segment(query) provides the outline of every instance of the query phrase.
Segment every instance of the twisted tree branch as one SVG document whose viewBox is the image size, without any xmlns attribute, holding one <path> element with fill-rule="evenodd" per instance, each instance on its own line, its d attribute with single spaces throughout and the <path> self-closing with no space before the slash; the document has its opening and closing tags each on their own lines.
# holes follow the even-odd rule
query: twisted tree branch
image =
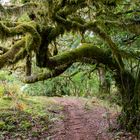
<svg viewBox="0 0 140 140">
<path fill-rule="evenodd" d="M 63 72 L 67 70 L 67 67 L 68 69 L 71 65 L 71 63 L 58 67 L 51 71 L 47 73 L 35 75 L 25 77 L 22 81 L 25 83 L 35 83 L 36 82 L 45 80 L 58 76 L 63 73 Z"/>
</svg>

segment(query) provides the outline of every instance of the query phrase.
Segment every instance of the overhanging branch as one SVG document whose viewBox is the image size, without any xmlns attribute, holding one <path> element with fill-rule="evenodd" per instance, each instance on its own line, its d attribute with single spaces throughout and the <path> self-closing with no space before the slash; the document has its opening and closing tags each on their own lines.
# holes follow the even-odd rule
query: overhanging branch
<svg viewBox="0 0 140 140">
<path fill-rule="evenodd" d="M 91 63 L 91 64 L 100 63 L 107 65 L 107 66 L 111 68 L 109 69 L 114 69 L 118 68 L 118 66 L 115 61 L 112 60 L 111 55 L 110 53 L 103 50 L 97 47 L 96 47 L 92 44 L 87 44 L 85 43 L 80 47 L 67 52 L 65 52 L 61 54 L 54 56 L 50 58 L 49 59 L 47 62 L 46 68 L 47 67 L 51 69 L 55 68 L 56 67 L 60 67 L 58 66 L 64 65 L 68 63 L 80 62 Z"/>
<path fill-rule="evenodd" d="M 47 63 L 46 67 L 52 70 L 50 72 L 43 74 L 38 74 L 40 75 L 26 77 L 23 81 L 26 83 L 33 83 L 39 81 L 46 80 L 50 78 L 55 77 L 59 75 L 64 72 L 67 68 L 71 66 L 72 63 L 78 62 L 91 63 L 89 64 L 101 63 L 105 65 L 111 69 L 112 70 L 119 70 L 119 66 L 118 65 L 112 58 L 110 53 L 103 50 L 97 47 L 93 46 L 93 44 L 83 44 L 82 46 L 78 48 L 71 51 L 65 52 L 61 54 L 54 56 L 48 59 L 46 63 Z"/>
<path fill-rule="evenodd" d="M 56 20 L 57 22 L 62 24 L 64 25 L 66 30 L 68 31 L 72 30 L 84 32 L 87 30 L 91 30 L 92 31 L 108 44 L 108 45 L 111 49 L 116 60 L 121 70 L 122 69 L 123 71 L 124 67 L 124 64 L 121 57 L 120 53 L 119 53 L 117 45 L 112 41 L 111 37 L 106 34 L 102 29 L 98 27 L 97 22 L 98 21 L 91 22 L 87 22 L 87 23 L 83 21 L 83 24 L 80 23 L 80 22 L 68 20 L 62 17 L 61 15 L 57 14 L 56 15 Z"/>
<path fill-rule="evenodd" d="M 40 81 L 46 80 L 60 75 L 61 74 L 65 71 L 67 70 L 67 67 L 68 69 L 71 65 L 72 64 L 68 64 L 58 67 L 51 71 L 47 73 L 37 75 L 25 77 L 24 80 L 21 80 L 25 83 L 34 83 Z"/>
</svg>

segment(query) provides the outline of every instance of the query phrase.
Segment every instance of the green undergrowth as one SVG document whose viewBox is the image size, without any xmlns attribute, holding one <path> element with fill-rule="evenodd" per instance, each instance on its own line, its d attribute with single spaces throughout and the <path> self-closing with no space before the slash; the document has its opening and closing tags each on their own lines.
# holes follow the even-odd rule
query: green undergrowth
<svg viewBox="0 0 140 140">
<path fill-rule="evenodd" d="M 22 139 L 43 139 L 48 137 L 49 135 L 49 129 L 55 120 L 64 118 L 57 112 L 58 112 L 64 108 L 53 101 L 53 99 L 50 99 L 46 97 L 31 97 L 21 98 L 17 100 L 18 101 L 12 99 L 9 97 L 2 97 L 4 98 L 0 98 L 0 140 L 11 139 L 9 140 Z"/>
</svg>

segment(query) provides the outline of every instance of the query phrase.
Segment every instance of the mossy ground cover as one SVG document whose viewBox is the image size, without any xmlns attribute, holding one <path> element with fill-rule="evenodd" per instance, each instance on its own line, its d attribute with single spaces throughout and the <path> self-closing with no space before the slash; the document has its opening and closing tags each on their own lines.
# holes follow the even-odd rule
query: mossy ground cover
<svg viewBox="0 0 140 140">
<path fill-rule="evenodd" d="M 64 118 L 61 115 L 56 113 L 56 111 L 63 109 L 63 107 L 55 103 L 53 100 L 46 97 L 31 97 L 21 98 L 17 100 L 17 101 L 7 97 L 5 98 L 0 98 L 0 140 L 4 140 L 4 139 L 8 140 L 25 139 L 47 139 L 49 136 L 49 129 L 51 126 L 54 120 L 60 119 Z"/>
</svg>

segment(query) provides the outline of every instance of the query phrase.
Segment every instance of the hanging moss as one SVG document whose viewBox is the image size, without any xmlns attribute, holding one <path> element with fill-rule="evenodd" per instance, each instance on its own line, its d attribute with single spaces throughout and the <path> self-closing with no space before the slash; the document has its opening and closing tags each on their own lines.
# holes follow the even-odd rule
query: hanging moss
<svg viewBox="0 0 140 140">
<path fill-rule="evenodd" d="M 24 38 L 21 40 L 16 42 L 11 49 L 1 56 L 0 57 L 0 68 L 4 67 L 5 65 L 13 61 L 13 60 L 22 47 L 26 46 L 25 45 L 25 39 Z"/>
<path fill-rule="evenodd" d="M 21 46 L 17 46 L 22 48 L 19 49 L 18 47 L 18 51 L 13 52 L 12 50 L 16 49 L 14 45 L 11 50 L 6 53 L 5 52 L 5 56 L 11 52 L 13 53 L 9 55 L 11 56 L 7 56 L 11 59 L 10 61 L 14 62 L 14 63 L 18 61 L 19 59 L 23 59 L 25 57 L 26 53 L 29 54 L 32 50 L 36 51 L 39 46 L 40 46 L 41 40 L 40 36 L 36 29 L 35 29 L 37 26 L 35 22 L 29 22 L 31 23 L 18 25 L 15 27 L 6 27 L 4 24 L 0 23 L 0 28 L 1 30 L 0 37 L 3 39 L 19 34 L 25 35 L 26 36 L 22 39 L 25 41 L 24 46 L 21 44 Z M 6 59 L 2 61 L 1 59 L 2 64 L 1 64 L 2 66 L 5 65 L 4 62 L 8 62 L 9 61 L 8 58 L 4 58 L 4 56 L 0 57 L 3 59 Z M 17 42 L 16 44 L 18 44 Z M 26 48 L 26 52 L 25 50 Z"/>
<path fill-rule="evenodd" d="M 40 36 L 36 30 L 37 25 L 36 24 L 35 22 L 31 22 L 27 24 L 22 24 L 15 27 L 7 27 L 2 23 L 0 21 L 0 30 L 1 30 L 0 34 L 0 38 L 3 39 L 8 39 L 6 38 L 21 34 L 23 35 L 27 33 L 31 34 L 34 42 L 37 42 L 34 44 L 37 48 L 40 44 L 41 40 Z"/>
</svg>

